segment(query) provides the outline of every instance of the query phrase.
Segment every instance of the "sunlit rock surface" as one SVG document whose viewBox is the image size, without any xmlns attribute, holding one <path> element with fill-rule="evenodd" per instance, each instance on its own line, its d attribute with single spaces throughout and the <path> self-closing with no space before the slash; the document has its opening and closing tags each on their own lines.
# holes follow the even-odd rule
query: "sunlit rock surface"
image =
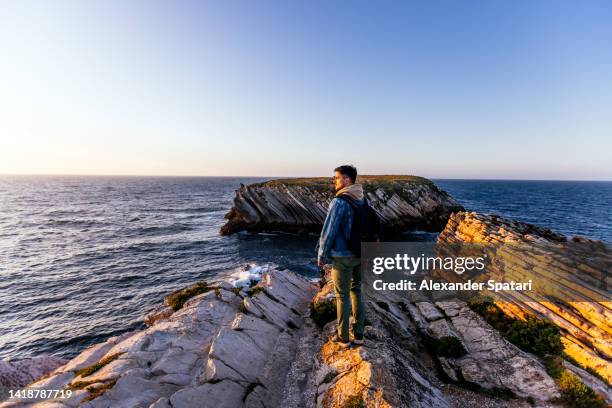
<svg viewBox="0 0 612 408">
<path fill-rule="evenodd" d="M 235 192 L 234 205 L 225 217 L 228 221 L 221 229 L 222 234 L 227 235 L 242 231 L 258 232 L 263 231 L 316 232 L 321 229 L 330 202 L 334 195 L 330 178 L 297 178 L 295 179 L 282 179 L 242 186 Z M 363 185 L 367 199 L 380 216 L 384 230 L 388 233 L 396 233 L 412 229 L 433 232 L 442 231 L 451 213 L 463 210 L 462 206 L 428 179 L 414 176 L 359 176 L 357 181 Z"/>
<path fill-rule="evenodd" d="M 451 243 L 455 242 L 489 244 L 496 245 L 498 257 L 503 258 L 505 272 L 538 274 L 551 280 L 571 276 L 576 284 L 570 282 L 566 284 L 559 283 L 557 296 L 545 302 L 520 293 L 506 293 L 495 301 L 505 312 L 514 317 L 523 318 L 528 314 L 549 319 L 562 329 L 562 340 L 567 354 L 583 366 L 595 371 L 610 382 L 612 378 L 612 305 L 609 300 L 610 273 L 612 268 L 610 249 L 600 242 L 578 237 L 570 239 L 562 235 L 540 227 L 491 215 L 461 212 L 451 216 L 445 229 L 438 238 L 438 243 Z M 578 291 L 581 301 L 568 301 Z M 527 254 L 522 248 L 528 248 Z"/>
<path fill-rule="evenodd" d="M 506 390 L 520 397 L 533 399 L 540 402 L 551 400 L 559 396 L 559 389 L 536 357 L 522 351 L 507 341 L 478 315 L 459 300 L 442 302 L 413 301 L 401 293 L 369 291 L 365 292 L 367 307 L 367 319 L 365 347 L 357 349 L 342 349 L 329 342 L 324 344 L 317 355 L 318 377 L 327 379 L 317 388 L 317 399 L 325 406 L 334 406 L 332 401 L 343 400 L 355 394 L 361 395 L 367 406 L 382 406 L 401 407 L 414 406 L 423 407 L 468 406 L 467 402 L 448 395 L 440 378 L 444 376 L 459 385 L 480 388 L 484 391 Z M 428 345 L 446 336 L 454 336 L 465 346 L 466 354 L 457 358 L 447 358 L 436 355 Z M 328 281 L 314 299 L 315 303 L 335 302 L 332 283 Z M 334 321 L 325 328 L 330 335 L 335 328 Z M 472 394 L 478 401 L 482 394 Z M 365 276 L 366 284 L 370 284 L 370 277 Z"/>
</svg>

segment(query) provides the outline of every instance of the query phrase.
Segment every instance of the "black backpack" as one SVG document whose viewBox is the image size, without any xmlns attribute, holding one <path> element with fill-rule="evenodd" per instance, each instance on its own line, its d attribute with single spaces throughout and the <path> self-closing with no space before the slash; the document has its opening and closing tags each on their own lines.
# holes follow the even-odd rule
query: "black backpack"
<svg viewBox="0 0 612 408">
<path fill-rule="evenodd" d="M 350 236 L 347 241 L 348 249 L 357 257 L 361 257 L 361 242 L 376 242 L 380 240 L 381 236 L 381 226 L 378 216 L 374 210 L 369 204 L 366 198 L 363 204 L 359 204 L 353 199 L 347 195 L 343 195 L 337 196 L 348 203 L 351 207 L 353 211 L 353 218 Z"/>
</svg>

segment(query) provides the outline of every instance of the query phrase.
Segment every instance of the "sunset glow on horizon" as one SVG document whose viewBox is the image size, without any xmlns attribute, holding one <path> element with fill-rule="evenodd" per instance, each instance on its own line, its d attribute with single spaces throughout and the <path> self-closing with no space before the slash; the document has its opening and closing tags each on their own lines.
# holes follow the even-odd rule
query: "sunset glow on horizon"
<svg viewBox="0 0 612 408">
<path fill-rule="evenodd" d="M 338 164 L 351 163 L 367 174 L 413 174 L 434 178 L 567 179 L 612 180 L 612 124 L 610 113 L 612 102 L 612 3 L 604 1 L 583 3 L 543 1 L 444 3 L 407 2 L 394 4 L 303 2 L 162 2 L 74 1 L 48 2 L 22 1 L 0 5 L 0 174 L 68 174 L 212 176 L 326 176 Z"/>
</svg>

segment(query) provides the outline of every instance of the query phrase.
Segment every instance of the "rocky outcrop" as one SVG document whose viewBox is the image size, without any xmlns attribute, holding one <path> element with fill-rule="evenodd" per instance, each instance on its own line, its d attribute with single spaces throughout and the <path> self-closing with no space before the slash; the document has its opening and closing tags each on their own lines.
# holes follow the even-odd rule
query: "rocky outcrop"
<svg viewBox="0 0 612 408">
<path fill-rule="evenodd" d="M 366 340 L 364 348 L 345 350 L 327 342 L 317 354 L 317 378 L 327 378 L 317 389 L 317 399 L 325 406 L 336 406 L 329 402 L 345 399 L 352 395 L 359 395 L 368 406 L 405 407 L 409 406 L 436 407 L 473 405 L 473 401 L 457 400 L 454 394 L 449 395 L 447 386 L 440 380 L 471 389 L 481 389 L 485 394 L 502 392 L 542 402 L 559 398 L 559 388 L 536 357 L 522 351 L 507 341 L 464 303 L 458 300 L 432 303 L 420 299 L 410 300 L 406 295 L 389 292 L 366 291 L 367 313 Z M 455 356 L 445 356 L 436 350 L 440 342 L 447 341 L 450 336 L 463 346 L 463 354 Z M 334 294 L 331 282 L 327 282 L 315 298 L 315 304 L 334 302 Z M 462 397 L 482 402 L 483 394 L 464 392 Z M 331 322 L 325 329 L 331 334 L 335 328 L 335 322 Z M 366 288 L 370 278 L 366 275 Z"/>
<path fill-rule="evenodd" d="M 579 237 L 570 238 L 540 227 L 491 215 L 460 212 L 451 216 L 445 229 L 438 238 L 438 243 L 473 243 L 490 245 L 494 252 L 491 256 L 503 263 L 499 265 L 492 263 L 492 271 L 508 279 L 512 276 L 530 276 L 555 282 L 555 292 L 547 296 L 547 301 L 519 292 L 507 292 L 496 299 L 496 304 L 509 315 L 522 319 L 529 315 L 549 319 L 561 328 L 565 353 L 584 367 L 596 372 L 610 383 L 612 379 L 612 312 L 609 289 L 612 264 L 612 253 L 603 243 Z"/>
<path fill-rule="evenodd" d="M 562 392 L 539 359 L 511 344 L 463 301 L 458 299 L 429 300 L 416 293 L 370 290 L 372 276 L 365 274 L 363 283 L 367 317 L 364 345 L 343 348 L 330 340 L 335 330 L 335 296 L 328 269 L 318 285 L 287 270 L 248 267 L 239 272 L 231 282 L 199 283 L 168 296 L 164 305 L 146 315 L 147 329 L 124 334 L 91 347 L 28 387 L 32 389 L 61 389 L 72 392 L 68 398 L 44 401 L 7 401 L 1 407 L 25 406 L 65 408 L 140 407 L 159 408 L 208 407 L 220 408 L 249 407 L 400 407 L 529 406 L 528 400 L 540 406 L 553 406 Z M 520 317 L 532 314 L 552 320 L 562 328 L 567 353 L 582 365 L 598 371 L 605 379 L 609 369 L 609 304 L 605 302 L 526 302 L 516 297 L 496 301 L 510 315 Z M 437 243 L 527 243 L 532 253 L 527 259 L 521 254 L 496 253 L 505 260 L 520 259 L 521 267 L 546 270 L 548 264 L 560 268 L 576 267 L 576 259 L 556 245 L 568 242 L 563 236 L 542 228 L 497 217 L 461 212 L 451 216 Z M 585 273 L 587 283 L 601 270 L 603 243 L 585 241 L 591 252 L 586 259 L 583 254 L 576 273 Z M 610 385 L 567 361 L 565 367 L 610 402 Z M 495 395 L 518 396 L 511 403 Z M 518 247 L 503 245 L 503 251 Z"/>
<path fill-rule="evenodd" d="M 361 401 L 369 407 L 449 407 L 449 402 L 440 389 L 441 382 L 436 377 L 431 358 L 419 344 L 418 329 L 407 314 L 400 308 L 401 303 L 395 303 L 386 297 L 384 302 L 366 294 L 367 318 L 364 346 L 346 349 L 326 340 L 316 353 L 313 375 L 316 379 L 314 394 L 317 406 L 328 407 L 344 406 L 351 399 Z M 316 307 L 327 309 L 322 305 L 335 305 L 335 295 L 328 271 L 326 282 L 313 301 Z M 336 330 L 335 318 L 323 330 L 325 340 L 329 339 Z"/>
<path fill-rule="evenodd" d="M 220 229 L 223 235 L 244 231 L 258 232 L 265 231 L 308 232 L 317 232 L 321 229 L 329 204 L 333 197 L 333 188 L 329 178 L 299 178 L 274 180 L 240 187 L 234 199 L 234 205 L 225 217 L 229 221 Z M 380 217 L 385 232 L 389 234 L 399 233 L 408 230 L 417 230 L 437 232 L 443 229 L 451 213 L 464 208 L 445 192 L 437 188 L 433 182 L 424 178 L 412 176 L 359 176 L 358 182 L 362 183 L 367 198 Z"/>
<path fill-rule="evenodd" d="M 11 401 L 0 404 L 1 407 L 25 406 L 65 408 L 78 406 L 91 408 L 150 407 L 212 407 L 216 408 L 257 407 L 276 407 L 283 396 L 285 375 L 296 352 L 301 328 L 305 325 L 309 302 L 316 290 L 315 285 L 292 272 L 269 269 L 263 275 L 260 282 L 252 288 L 236 288 L 226 282 L 210 286 L 210 290 L 191 298 L 178 310 L 166 316 L 157 316 L 147 330 L 130 332 L 89 348 L 45 378 L 29 385 L 28 389 L 58 389 L 71 390 L 70 398 L 42 401 Z"/>
<path fill-rule="evenodd" d="M 42 379 L 30 385 L 27 389 L 58 389 L 72 392 L 68 398 L 42 401 L 7 401 L 1 407 L 118 407 L 180 408 L 189 407 L 237 408 L 242 407 L 291 407 L 300 408 L 357 406 L 380 407 L 418 407 L 509 406 L 506 401 L 444 383 L 441 378 L 454 377 L 457 384 L 469 383 L 485 389 L 509 388 L 516 394 L 542 400 L 556 395 L 556 388 L 536 360 L 505 342 L 483 321 L 462 304 L 411 302 L 401 295 L 366 293 L 367 321 L 364 346 L 343 348 L 329 340 L 336 329 L 333 320 L 320 329 L 314 322 L 317 306 L 333 307 L 335 302 L 332 284 L 327 279 L 318 286 L 289 271 L 267 268 L 258 283 L 242 279 L 246 286 L 238 287 L 226 282 L 190 287 L 176 293 L 194 293 L 193 287 L 205 291 L 190 298 L 176 311 L 165 306 L 147 316 L 150 326 L 145 330 L 126 333 L 89 348 Z M 467 355 L 456 358 L 442 358 L 432 353 L 427 345 L 430 340 L 454 335 L 467 347 Z M 256 276 L 251 271 L 243 271 L 246 277 Z M 514 406 L 525 406 L 519 401 Z"/>
<path fill-rule="evenodd" d="M 545 368 L 535 357 L 524 352 L 505 340 L 499 333 L 483 321 L 481 317 L 468 308 L 467 304 L 457 301 L 436 302 L 436 306 L 440 308 L 448 317 L 427 322 L 426 330 L 434 339 L 439 341 L 445 337 L 452 336 L 459 338 L 466 351 L 466 355 L 458 358 L 446 357 L 440 357 L 442 367 L 446 374 L 452 379 L 456 381 L 460 379 L 487 389 L 507 390 L 521 397 L 542 401 L 550 400 L 559 396 L 559 391 L 554 381 L 547 373 Z"/>
</svg>

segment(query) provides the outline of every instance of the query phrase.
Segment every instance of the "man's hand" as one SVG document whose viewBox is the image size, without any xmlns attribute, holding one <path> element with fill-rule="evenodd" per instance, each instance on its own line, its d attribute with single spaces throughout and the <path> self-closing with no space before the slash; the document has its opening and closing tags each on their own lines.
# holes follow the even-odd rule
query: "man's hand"
<svg viewBox="0 0 612 408">
<path fill-rule="evenodd" d="M 321 268 L 325 268 L 323 267 L 327 264 L 327 260 L 324 258 L 318 258 L 317 263 L 318 267 Z"/>
</svg>

